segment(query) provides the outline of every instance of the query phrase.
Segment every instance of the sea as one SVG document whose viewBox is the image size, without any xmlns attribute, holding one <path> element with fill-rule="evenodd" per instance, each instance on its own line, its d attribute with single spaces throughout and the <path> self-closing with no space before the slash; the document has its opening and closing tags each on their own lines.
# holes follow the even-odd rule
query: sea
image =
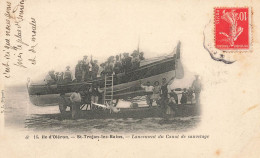
<svg viewBox="0 0 260 158">
<path fill-rule="evenodd" d="M 63 119 L 60 117 L 58 104 L 53 106 L 35 106 L 30 102 L 26 86 L 15 86 L 13 87 L 6 87 L 4 92 L 5 98 L 5 128 L 14 129 L 24 131 L 52 132 L 59 133 L 87 133 L 91 134 L 96 133 L 131 133 L 164 132 L 182 132 L 191 130 L 197 127 L 200 121 L 200 116 L 177 117 L 167 118 L 154 117 L 144 118 L 126 118 L 104 119 L 88 119 L 80 118 L 82 119 L 73 120 L 69 118 Z M 122 101 L 120 106 L 128 105 L 130 104 Z"/>
</svg>

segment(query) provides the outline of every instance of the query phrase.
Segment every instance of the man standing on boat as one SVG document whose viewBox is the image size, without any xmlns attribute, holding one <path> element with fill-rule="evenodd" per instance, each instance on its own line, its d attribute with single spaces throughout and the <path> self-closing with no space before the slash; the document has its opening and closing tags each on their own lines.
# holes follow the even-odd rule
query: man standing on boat
<svg viewBox="0 0 260 158">
<path fill-rule="evenodd" d="M 78 83 L 79 82 L 82 80 L 82 72 L 83 74 L 82 67 L 82 61 L 80 60 L 79 59 L 78 63 L 75 68 L 75 77 Z"/>
<path fill-rule="evenodd" d="M 67 84 L 67 82 L 71 82 L 72 80 L 72 74 L 70 70 L 70 66 L 67 66 L 66 69 L 67 69 L 64 74 L 64 80 Z"/>
<path fill-rule="evenodd" d="M 46 83 L 46 84 L 50 85 L 55 83 L 55 81 L 52 76 L 54 75 L 51 73 L 54 73 L 54 71 L 49 71 L 44 80 Z"/>
<path fill-rule="evenodd" d="M 153 89 L 154 87 L 150 85 L 150 83 L 151 82 L 147 81 L 146 85 L 144 85 L 141 83 L 141 79 L 140 81 L 141 87 L 146 90 L 144 91 L 147 93 L 146 97 L 147 105 L 148 103 L 149 107 L 152 107 L 153 99 L 152 101 Z"/>
<path fill-rule="evenodd" d="M 140 64 L 139 52 L 136 50 L 130 55 L 133 56 L 132 61 L 131 59 L 132 65 L 132 69 L 134 69 L 134 70 L 138 68 L 139 68 Z"/>
<path fill-rule="evenodd" d="M 72 119 L 76 119 L 76 118 L 78 115 L 80 109 L 81 101 L 81 99 L 82 101 L 81 96 L 79 92 L 79 87 L 75 92 L 71 94 L 70 99 L 70 100 L 72 104 Z"/>
<path fill-rule="evenodd" d="M 83 66 L 82 80 L 83 81 L 88 81 L 86 80 L 90 78 L 89 73 L 89 63 L 88 56 L 85 55 L 83 58 L 83 62 L 82 60 L 83 65 L 82 68 Z"/>
<path fill-rule="evenodd" d="M 92 68 L 91 79 L 93 80 L 97 79 L 97 75 L 99 70 L 99 67 L 97 63 L 99 62 L 96 60 L 95 59 L 93 63 L 92 58 L 91 56 L 91 62 Z"/>
<path fill-rule="evenodd" d="M 123 60 L 122 58 L 122 63 L 124 70 L 125 74 L 126 73 L 132 69 L 132 61 L 131 63 L 132 59 L 129 55 L 129 53 L 125 53 L 123 54 L 124 56 Z"/>
<path fill-rule="evenodd" d="M 116 55 L 116 61 L 114 67 L 114 71 L 116 75 L 122 72 L 122 65 L 119 55 Z"/>
<path fill-rule="evenodd" d="M 195 78 L 197 78 L 193 81 L 192 86 L 192 87 L 195 93 L 196 105 L 199 105 L 200 103 L 200 98 L 201 86 L 201 82 L 198 75 L 195 75 Z"/>
</svg>

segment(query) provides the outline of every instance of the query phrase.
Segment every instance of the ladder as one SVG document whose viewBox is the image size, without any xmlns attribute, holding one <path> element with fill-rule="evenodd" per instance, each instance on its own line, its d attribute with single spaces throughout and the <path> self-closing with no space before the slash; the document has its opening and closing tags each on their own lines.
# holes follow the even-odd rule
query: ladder
<svg viewBox="0 0 260 158">
<path fill-rule="evenodd" d="M 113 100 L 113 82 L 114 78 L 113 74 L 111 75 L 105 75 L 105 82 L 104 91 L 103 104 L 106 105 L 105 103 L 110 101 L 110 104 L 112 104 Z"/>
</svg>

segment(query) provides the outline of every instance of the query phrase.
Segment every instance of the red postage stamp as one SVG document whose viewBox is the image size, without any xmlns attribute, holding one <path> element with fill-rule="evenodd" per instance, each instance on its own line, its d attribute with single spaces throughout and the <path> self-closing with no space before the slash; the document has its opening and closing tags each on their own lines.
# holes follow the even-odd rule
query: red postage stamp
<svg viewBox="0 0 260 158">
<path fill-rule="evenodd" d="M 234 51 L 236 50 L 245 51 L 250 49 L 250 18 L 251 14 L 250 12 L 250 8 L 245 7 L 243 8 L 215 8 L 214 10 L 215 34 L 215 47 L 218 49 L 228 51 Z"/>
</svg>

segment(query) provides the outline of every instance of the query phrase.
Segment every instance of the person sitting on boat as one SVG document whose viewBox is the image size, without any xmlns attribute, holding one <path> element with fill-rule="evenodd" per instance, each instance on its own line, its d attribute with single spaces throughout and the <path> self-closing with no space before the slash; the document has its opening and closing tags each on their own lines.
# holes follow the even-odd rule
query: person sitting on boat
<svg viewBox="0 0 260 158">
<path fill-rule="evenodd" d="M 93 80 L 97 79 L 97 75 L 99 70 L 99 67 L 97 63 L 99 62 L 96 60 L 94 60 L 94 63 L 91 58 L 92 71 L 91 75 L 91 79 Z"/>
<path fill-rule="evenodd" d="M 160 97 L 161 87 L 159 83 L 159 81 L 155 81 L 154 84 L 153 90 L 153 94 L 152 97 L 153 101 L 157 101 L 156 102 L 159 107 L 159 103 Z"/>
<path fill-rule="evenodd" d="M 141 51 L 139 54 L 139 59 L 141 60 L 145 60 L 144 55 L 143 51 L 142 53 Z"/>
<path fill-rule="evenodd" d="M 82 72 L 83 74 L 82 65 L 82 61 L 80 60 L 79 59 L 78 63 L 75 68 L 75 77 L 78 83 L 79 82 L 82 80 Z"/>
<path fill-rule="evenodd" d="M 81 99 L 81 94 L 79 92 L 80 89 L 78 88 L 76 91 L 71 94 L 70 99 L 70 100 L 72 104 L 72 119 L 76 119 L 76 117 L 78 117 L 79 112 L 81 104 L 82 98 Z"/>
<path fill-rule="evenodd" d="M 195 94 L 196 104 L 197 105 L 201 104 L 200 103 L 200 98 L 201 86 L 202 88 L 200 80 L 198 75 L 195 75 L 195 79 L 192 84 L 192 88 L 193 88 Z"/>
<path fill-rule="evenodd" d="M 64 74 L 64 80 L 67 84 L 67 82 L 71 82 L 72 80 L 72 74 L 70 70 L 70 66 L 67 66 L 66 69 L 67 69 Z"/>
<path fill-rule="evenodd" d="M 129 55 L 129 53 L 124 53 L 123 56 L 124 56 L 122 60 L 122 65 L 125 73 L 126 73 L 132 69 L 132 61 L 131 63 L 132 59 Z"/>
<path fill-rule="evenodd" d="M 154 87 L 150 85 L 150 83 L 151 82 L 147 81 L 146 85 L 141 84 L 141 80 L 140 79 L 140 84 L 143 89 L 145 89 L 146 95 L 146 101 L 150 108 L 151 107 L 152 107 L 153 100 L 152 99 L 153 89 Z"/>
<path fill-rule="evenodd" d="M 90 78 L 89 71 L 89 63 L 88 56 L 85 55 L 83 58 L 82 65 L 82 72 L 83 70 L 82 77 L 82 81 L 86 81 Z"/>
<path fill-rule="evenodd" d="M 131 59 L 132 65 L 132 69 L 134 69 L 134 70 L 138 68 L 139 68 L 140 64 L 139 52 L 136 50 L 130 55 L 133 56 L 132 61 Z"/>
<path fill-rule="evenodd" d="M 181 100 L 180 99 L 181 104 L 186 104 L 187 102 L 188 95 L 187 90 L 188 89 L 184 88 L 182 93 Z"/>
<path fill-rule="evenodd" d="M 46 83 L 46 84 L 51 85 L 51 84 L 55 84 L 56 82 L 53 78 L 52 76 L 54 72 L 55 71 L 49 71 L 44 80 Z"/>
</svg>

